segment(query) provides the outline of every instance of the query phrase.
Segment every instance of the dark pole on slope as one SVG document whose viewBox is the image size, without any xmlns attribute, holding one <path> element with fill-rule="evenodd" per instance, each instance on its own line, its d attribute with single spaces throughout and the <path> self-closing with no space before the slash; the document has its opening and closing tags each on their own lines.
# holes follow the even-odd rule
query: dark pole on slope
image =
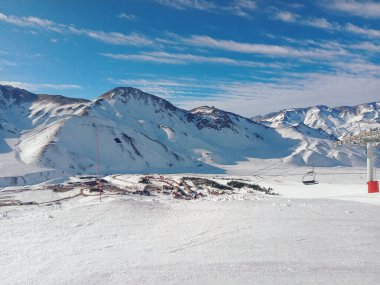
<svg viewBox="0 0 380 285">
<path fill-rule="evenodd" d="M 96 135 L 97 151 L 97 155 L 98 171 L 98 188 L 100 200 L 100 202 L 102 201 L 102 197 L 101 182 L 100 171 L 100 167 L 99 150 L 99 143 L 98 130 L 96 127 Z"/>
</svg>

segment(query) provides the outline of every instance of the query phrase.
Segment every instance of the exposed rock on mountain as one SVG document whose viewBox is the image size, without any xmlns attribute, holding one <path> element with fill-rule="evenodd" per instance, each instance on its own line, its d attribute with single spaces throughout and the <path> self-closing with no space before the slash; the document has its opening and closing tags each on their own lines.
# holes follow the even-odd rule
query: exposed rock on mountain
<svg viewBox="0 0 380 285">
<path fill-rule="evenodd" d="M 222 172 L 221 164 L 235 164 L 248 158 L 260 158 L 264 159 L 279 158 L 285 162 L 298 164 L 333 165 L 356 165 L 365 163 L 365 154 L 362 149 L 351 147 L 336 150 L 332 146 L 334 140 L 354 128 L 356 122 L 370 119 L 379 121 L 379 103 L 364 104 L 354 107 L 329 108 L 324 106 L 283 111 L 258 118 L 250 119 L 212 107 L 204 106 L 188 111 L 176 107 L 166 100 L 130 87 L 120 87 L 113 89 L 91 101 L 54 95 L 33 94 L 25 90 L 8 86 L 0 86 L 0 154 L 5 155 L 21 165 L 31 165 L 73 173 L 95 173 L 97 169 L 97 153 L 96 142 L 99 141 L 101 173 L 170 172 Z"/>
</svg>

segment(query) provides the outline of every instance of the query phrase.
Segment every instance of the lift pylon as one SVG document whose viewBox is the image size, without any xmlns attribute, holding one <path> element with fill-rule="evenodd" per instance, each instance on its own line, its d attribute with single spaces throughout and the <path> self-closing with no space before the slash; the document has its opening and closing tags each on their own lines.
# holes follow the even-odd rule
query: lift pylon
<svg viewBox="0 0 380 285">
<path fill-rule="evenodd" d="M 368 193 L 375 193 L 379 192 L 379 183 L 375 180 L 374 171 L 374 149 L 376 145 L 380 143 L 380 130 L 362 131 L 360 130 L 359 135 L 347 136 L 341 140 L 336 142 L 334 146 L 339 146 L 345 144 L 358 144 L 367 148 L 367 173 L 368 183 L 367 181 L 368 189 Z"/>
</svg>

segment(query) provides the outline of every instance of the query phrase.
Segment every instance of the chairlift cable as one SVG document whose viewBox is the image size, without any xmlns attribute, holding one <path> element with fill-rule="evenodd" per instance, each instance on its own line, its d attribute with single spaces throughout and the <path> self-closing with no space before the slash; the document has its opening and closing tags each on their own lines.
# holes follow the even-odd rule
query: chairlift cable
<svg viewBox="0 0 380 285">
<path fill-rule="evenodd" d="M 258 175 L 257 173 L 263 170 L 265 170 L 272 167 L 273 166 L 274 166 L 283 162 L 282 159 L 281 161 L 273 163 L 274 164 L 270 164 L 270 165 L 263 168 L 257 170 L 252 173 L 252 174 L 257 175 Z M 262 172 L 264 173 L 267 171 Z M 262 174 L 261 172 L 260 175 Z"/>
</svg>

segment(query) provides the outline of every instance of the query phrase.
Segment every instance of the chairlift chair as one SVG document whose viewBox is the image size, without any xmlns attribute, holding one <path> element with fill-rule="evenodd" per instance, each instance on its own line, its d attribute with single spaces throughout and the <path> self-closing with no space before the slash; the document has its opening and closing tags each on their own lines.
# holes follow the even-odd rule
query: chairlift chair
<svg viewBox="0 0 380 285">
<path fill-rule="evenodd" d="M 314 170 L 314 164 L 312 170 L 305 173 L 302 178 L 302 181 L 304 185 L 309 185 L 318 184 L 318 183 L 315 178 L 316 178 L 316 174 Z"/>
</svg>

